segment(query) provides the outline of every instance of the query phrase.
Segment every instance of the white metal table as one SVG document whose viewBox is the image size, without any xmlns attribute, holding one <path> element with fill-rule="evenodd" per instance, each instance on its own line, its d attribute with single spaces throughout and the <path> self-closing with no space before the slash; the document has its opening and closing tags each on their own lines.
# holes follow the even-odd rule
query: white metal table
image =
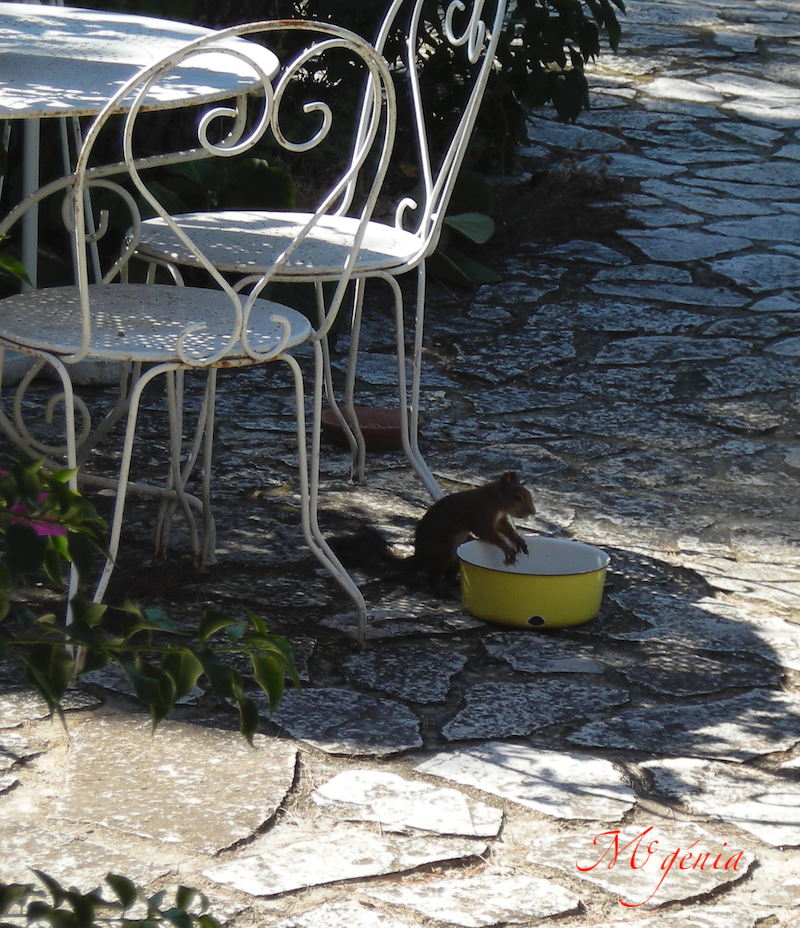
<svg viewBox="0 0 800 928">
<path fill-rule="evenodd" d="M 25 119 L 25 156 L 23 198 L 37 189 L 39 182 L 38 120 L 50 117 L 95 115 L 122 85 L 141 68 L 150 65 L 190 41 L 213 32 L 202 27 L 164 19 L 104 11 L 0 2 L 0 119 Z M 147 109 L 171 108 L 211 102 L 247 93 L 257 84 L 258 76 L 246 62 L 211 51 L 193 58 L 192 64 L 175 72 L 148 97 Z M 23 229 L 22 263 L 35 274 L 38 229 L 33 209 Z M 235 38 L 224 45 L 246 44 L 249 54 L 269 75 L 276 73 L 279 61 L 270 50 Z"/>
</svg>

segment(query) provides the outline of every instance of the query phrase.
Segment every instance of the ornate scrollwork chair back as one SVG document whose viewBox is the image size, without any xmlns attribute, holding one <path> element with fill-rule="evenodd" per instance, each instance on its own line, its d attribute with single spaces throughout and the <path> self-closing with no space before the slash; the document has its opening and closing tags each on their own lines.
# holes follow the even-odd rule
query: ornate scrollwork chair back
<svg viewBox="0 0 800 928">
<path fill-rule="evenodd" d="M 397 331 L 398 390 L 401 431 L 405 452 L 421 480 L 435 498 L 442 493 L 419 449 L 418 434 L 421 361 L 425 297 L 425 260 L 437 246 L 444 216 L 475 126 L 475 121 L 494 62 L 495 51 L 505 20 L 506 0 L 390 0 L 374 43 L 391 64 L 395 83 L 407 105 L 398 120 L 398 129 L 410 129 L 413 168 L 418 187 L 411 195 L 401 194 L 386 220 L 369 222 L 352 271 L 356 283 L 345 399 L 346 424 L 335 400 L 326 353 L 326 381 L 328 400 L 351 439 L 354 475 L 363 476 L 365 450 L 354 402 L 355 377 L 365 280 L 380 279 L 389 286 Z M 214 234 L 207 254 L 219 267 L 250 280 L 252 272 L 263 270 L 258 262 L 264 239 L 280 233 L 281 213 L 275 210 L 240 210 L 176 216 L 177 222 L 185 229 L 200 221 Z M 351 181 L 331 209 L 329 219 L 307 238 L 301 266 L 280 270 L 277 276 L 316 283 L 319 305 L 324 303 L 321 284 L 332 276 L 326 251 L 318 249 L 320 233 L 332 234 L 340 244 L 352 240 L 356 184 Z M 454 64 L 452 79 L 461 92 L 461 105 L 454 103 L 454 120 L 447 135 L 430 116 L 424 81 L 426 60 L 432 42 L 444 45 Z M 157 219 L 143 223 L 138 254 L 148 260 L 166 262 L 176 268 L 188 263 L 188 257 Z M 414 269 L 418 271 L 416 299 L 413 378 L 409 395 L 406 377 L 404 303 L 396 277 Z M 371 103 L 369 92 L 362 99 L 360 128 L 354 136 L 353 166 L 371 124 Z"/>
<path fill-rule="evenodd" d="M 301 21 L 261 22 L 226 29 L 187 44 L 178 52 L 132 77 L 87 128 L 72 176 L 38 191 L 36 202 L 49 194 L 63 197 L 63 223 L 71 231 L 76 284 L 33 290 L 0 300 L 0 344 L 39 359 L 33 377 L 44 364 L 54 370 L 63 390 L 55 402 L 64 403 L 66 441 L 62 449 L 37 441 L 20 419 L 1 414 L 0 425 L 25 450 L 78 469 L 80 476 L 91 479 L 82 466 L 97 441 L 124 418 L 125 431 L 118 476 L 105 482 L 117 491 L 111 519 L 109 557 L 94 596 L 105 594 L 119 544 L 127 489 L 138 489 L 165 500 L 159 531 L 164 539 L 163 514 L 177 505 L 187 518 L 197 559 L 214 559 L 210 481 L 216 370 L 284 361 L 294 374 L 302 523 L 308 545 L 357 604 L 362 635 L 366 616 L 362 595 L 329 549 L 316 521 L 323 343 L 333 325 L 358 259 L 365 232 L 381 188 L 394 141 L 395 99 L 387 64 L 376 50 L 354 34 L 335 26 Z M 233 159 L 267 150 L 276 158 L 304 153 L 331 140 L 337 131 L 352 139 L 352 158 L 344 159 L 333 182 L 310 197 L 302 212 L 284 213 L 279 230 L 263 243 L 247 288 L 232 284 L 224 266 L 207 253 L 208 237 L 201 213 L 194 222 L 176 222 L 148 119 L 201 70 L 235 67 L 251 75 L 250 93 L 202 107 L 192 128 L 193 141 L 166 159 L 218 165 L 222 173 Z M 166 382 L 171 451 L 166 485 L 134 483 L 129 479 L 141 392 L 159 377 Z M 305 275 L 309 244 L 323 248 L 332 284 L 324 312 L 314 325 L 307 315 L 270 297 L 269 283 Z M 89 424 L 89 408 L 76 396 L 71 374 L 80 361 L 122 362 L 119 400 L 98 428 Z M 367 103 L 361 112 L 350 103 L 340 121 L 329 99 L 309 95 L 315 86 L 296 80 L 299 74 L 324 73 L 331 58 L 360 82 Z M 183 272 L 177 272 L 172 257 L 151 264 L 144 277 L 142 263 L 132 261 L 146 221 L 156 222 L 159 230 L 182 253 Z M 206 372 L 206 394 L 195 432 L 185 441 L 182 404 L 183 373 Z M 291 352 L 306 343 L 311 346 L 314 391 L 309 461 L 301 366 Z M 353 203 L 352 234 L 343 242 L 326 226 L 326 216 L 346 197 Z M 287 63 L 273 75 L 267 63 L 276 61 L 264 47 L 291 48 Z M 197 497 L 186 488 L 199 460 L 201 490 Z M 174 279 L 157 283 L 159 263 L 167 266 Z M 24 213 L 25 204 L 2 224 L 2 232 Z M 122 159 L 109 164 L 106 153 L 113 148 Z M 104 247 L 118 229 L 117 247 Z M 200 533 L 194 515 L 200 513 L 204 528 Z"/>
</svg>

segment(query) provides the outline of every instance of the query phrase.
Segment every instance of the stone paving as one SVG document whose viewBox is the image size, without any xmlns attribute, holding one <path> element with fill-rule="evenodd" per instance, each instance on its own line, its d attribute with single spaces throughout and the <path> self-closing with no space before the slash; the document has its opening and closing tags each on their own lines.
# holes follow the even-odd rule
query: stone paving
<svg viewBox="0 0 800 928">
<path fill-rule="evenodd" d="M 465 294 L 433 288 L 427 333 L 425 451 L 447 488 L 471 484 L 515 466 L 535 493 L 538 517 L 527 528 L 592 542 L 610 551 L 612 565 L 601 615 L 583 627 L 547 634 L 488 626 L 464 614 L 456 600 L 439 600 L 362 569 L 358 574 L 373 613 L 368 649 L 352 648 L 349 605 L 300 544 L 292 472 L 290 392 L 256 372 L 223 384 L 220 420 L 220 565 L 201 575 L 190 571 L 177 530 L 174 560 L 143 570 L 151 511 L 135 508 L 112 594 L 130 593 L 188 619 L 207 603 L 235 612 L 250 607 L 291 638 L 303 679 L 248 748 L 235 731 L 231 713 L 199 692 L 154 734 L 115 678 L 101 678 L 70 698 L 67 737 L 28 694 L 8 684 L 0 694 L 0 879 L 26 880 L 32 865 L 88 890 L 111 869 L 156 888 L 183 883 L 204 889 L 216 914 L 237 928 L 404 928 L 513 925 L 739 928 L 800 926 L 800 542 L 798 384 L 800 345 L 800 25 L 796 0 L 630 0 L 620 55 L 603 55 L 592 71 L 593 107 L 575 127 L 535 118 L 525 156 L 529 171 L 553 164 L 625 180 L 627 220 L 615 235 L 563 245 L 536 239 L 536 229 L 503 259 L 502 283 Z M 350 487 L 344 457 L 327 451 L 323 522 L 329 530 L 366 520 L 406 546 L 426 496 L 398 455 L 371 456 L 366 485 Z M 377 307 L 365 332 L 362 400 L 384 402 L 391 389 L 391 334 Z M 157 452 L 160 433 L 154 424 L 146 455 Z"/>
</svg>

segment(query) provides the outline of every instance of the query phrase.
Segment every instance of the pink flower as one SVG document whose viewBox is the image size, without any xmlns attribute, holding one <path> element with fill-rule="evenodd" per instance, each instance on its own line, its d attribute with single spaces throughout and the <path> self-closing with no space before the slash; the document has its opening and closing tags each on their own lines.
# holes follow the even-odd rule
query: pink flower
<svg viewBox="0 0 800 928">
<path fill-rule="evenodd" d="M 49 516 L 45 516 L 40 519 L 31 519 L 29 515 L 29 506 L 24 503 L 17 503 L 10 508 L 11 516 L 11 523 L 28 524 L 38 536 L 64 536 L 68 534 L 66 528 Z M 44 503 L 47 499 L 47 493 L 43 491 L 39 494 L 38 503 Z"/>
<path fill-rule="evenodd" d="M 67 530 L 59 523 L 48 517 L 44 517 L 39 520 L 33 520 L 28 517 L 28 510 L 26 505 L 21 503 L 11 507 L 10 511 L 16 515 L 16 517 L 12 516 L 11 523 L 28 524 L 38 536 L 67 536 Z"/>
</svg>

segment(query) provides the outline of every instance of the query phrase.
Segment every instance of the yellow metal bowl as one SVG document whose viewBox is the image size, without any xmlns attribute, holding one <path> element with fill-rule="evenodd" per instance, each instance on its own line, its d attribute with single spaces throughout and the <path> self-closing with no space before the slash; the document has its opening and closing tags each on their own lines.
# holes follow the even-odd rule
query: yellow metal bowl
<svg viewBox="0 0 800 928">
<path fill-rule="evenodd" d="M 515 563 L 506 564 L 501 550 L 495 545 L 478 540 L 468 541 L 459 547 L 462 600 L 466 610 L 478 618 L 502 624 L 531 628 L 563 627 L 587 622 L 597 614 L 601 604 L 606 572 L 611 559 L 605 552 L 588 544 L 549 537 L 525 535 L 529 554 L 519 554 Z"/>
</svg>

